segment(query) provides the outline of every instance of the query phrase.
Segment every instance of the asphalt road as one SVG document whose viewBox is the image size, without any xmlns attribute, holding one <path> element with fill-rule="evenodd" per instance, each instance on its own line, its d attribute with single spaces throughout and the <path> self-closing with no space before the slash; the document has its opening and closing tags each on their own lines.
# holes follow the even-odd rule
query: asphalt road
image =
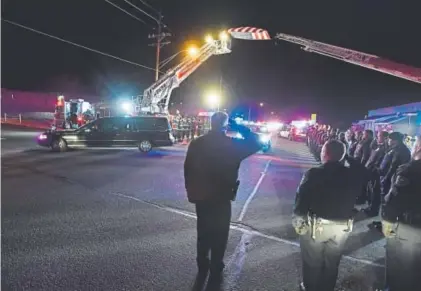
<svg viewBox="0 0 421 291">
<path fill-rule="evenodd" d="M 3 156 L 9 154 L 22 152 L 22 151 L 36 148 L 35 140 L 37 136 L 43 131 L 38 129 L 24 128 L 19 126 L 6 124 L 1 124 L 1 155 Z"/>
<path fill-rule="evenodd" d="M 196 273 L 195 254 L 195 217 L 192 205 L 187 202 L 184 187 L 182 166 L 185 154 L 185 146 L 175 146 L 144 155 L 135 150 L 89 150 L 55 153 L 42 149 L 30 149 L 24 152 L 2 156 L 2 290 L 186 290 L 190 290 Z M 296 290 L 300 277 L 300 252 L 296 236 L 291 226 L 291 215 L 295 192 L 303 172 L 316 164 L 304 144 L 279 139 L 273 153 L 265 155 L 257 154 L 244 161 L 240 170 L 241 183 L 237 199 L 233 204 L 232 228 L 226 255 L 225 290 Z M 383 281 L 384 239 L 366 227 L 370 221 L 361 216 L 348 243 L 346 257 L 342 260 L 337 290 L 371 290 Z"/>
</svg>

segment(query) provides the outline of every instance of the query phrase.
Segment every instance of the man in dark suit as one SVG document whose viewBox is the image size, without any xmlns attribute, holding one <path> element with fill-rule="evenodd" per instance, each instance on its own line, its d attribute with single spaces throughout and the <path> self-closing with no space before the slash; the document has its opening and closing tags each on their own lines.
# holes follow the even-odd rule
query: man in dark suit
<svg viewBox="0 0 421 291">
<path fill-rule="evenodd" d="M 211 118 L 211 128 L 210 132 L 192 141 L 189 146 L 184 166 L 185 185 L 187 192 L 188 200 L 196 205 L 197 223 L 197 262 L 199 271 L 197 285 L 206 279 L 209 269 L 210 275 L 208 286 L 208 290 L 217 290 L 222 282 L 222 273 L 224 266 L 223 259 L 228 239 L 231 215 L 231 203 L 235 198 L 239 184 L 238 175 L 240 164 L 244 159 L 260 150 L 261 146 L 257 135 L 244 126 L 233 124 L 236 130 L 242 135 L 242 139 L 231 138 L 226 135 L 229 120 L 227 114 L 223 112 L 217 112 Z M 209 261 L 209 253 L 211 253 L 211 258 Z"/>
</svg>

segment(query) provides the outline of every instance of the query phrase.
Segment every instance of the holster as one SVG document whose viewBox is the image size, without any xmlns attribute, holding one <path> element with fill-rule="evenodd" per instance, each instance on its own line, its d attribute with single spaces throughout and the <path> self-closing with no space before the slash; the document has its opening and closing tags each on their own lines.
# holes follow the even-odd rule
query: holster
<svg viewBox="0 0 421 291">
<path fill-rule="evenodd" d="M 352 218 L 348 219 L 346 222 L 342 221 L 330 221 L 325 219 L 319 218 L 314 214 L 309 214 L 308 217 L 308 223 L 310 227 L 311 231 L 311 237 L 314 241 L 317 237 L 317 233 L 321 234 L 323 231 L 323 225 L 335 224 L 339 224 L 343 225 L 346 224 L 346 232 L 352 232 L 354 219 Z"/>
<path fill-rule="evenodd" d="M 315 214 L 309 214 L 308 217 L 308 225 L 310 226 L 311 234 L 310 232 L 311 237 L 313 240 L 316 239 L 317 223 L 317 218 Z"/>
</svg>

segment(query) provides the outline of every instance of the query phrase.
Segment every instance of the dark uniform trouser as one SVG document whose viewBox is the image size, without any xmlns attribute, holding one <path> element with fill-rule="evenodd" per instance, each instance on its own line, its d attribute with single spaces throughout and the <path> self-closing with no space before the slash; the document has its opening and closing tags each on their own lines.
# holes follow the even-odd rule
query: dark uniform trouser
<svg viewBox="0 0 421 291">
<path fill-rule="evenodd" d="M 387 179 L 380 183 L 381 193 L 381 203 L 383 206 L 385 197 L 388 194 L 391 187 L 391 179 Z M 381 181 L 383 177 L 380 177 L 380 179 Z"/>
<path fill-rule="evenodd" d="M 381 203 L 381 192 L 380 181 L 380 177 L 379 173 L 375 170 L 371 170 L 373 171 L 370 171 L 370 180 L 367 189 L 368 198 L 369 206 L 368 210 L 372 213 L 376 215 L 378 215 Z"/>
<path fill-rule="evenodd" d="M 350 233 L 346 232 L 347 226 L 343 224 L 333 224 L 323 225 L 323 229 L 322 232 L 316 232 L 316 240 L 312 239 L 310 231 L 305 235 L 300 236 L 300 243 L 303 267 L 302 265 L 303 281 L 306 291 L 333 291 L 337 280 L 339 264 L 341 259 L 345 243 Z"/>
<path fill-rule="evenodd" d="M 209 266 L 209 251 L 211 254 L 210 269 L 211 273 L 221 273 L 224 267 L 223 260 L 228 240 L 231 215 L 231 201 L 227 200 L 225 201 L 196 203 L 197 223 L 197 231 L 198 235 L 197 244 L 197 260 L 199 271 L 207 269 Z"/>
<path fill-rule="evenodd" d="M 390 291 L 421 290 L 420 273 L 421 275 L 421 225 L 416 227 L 400 223 L 397 228 L 395 237 L 387 238 L 386 249 L 386 281 Z"/>
</svg>

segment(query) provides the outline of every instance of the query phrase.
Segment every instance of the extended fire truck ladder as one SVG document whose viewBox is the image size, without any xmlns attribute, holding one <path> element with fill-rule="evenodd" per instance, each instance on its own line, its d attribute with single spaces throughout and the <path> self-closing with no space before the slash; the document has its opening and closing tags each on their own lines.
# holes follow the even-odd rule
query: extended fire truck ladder
<svg viewBox="0 0 421 291">
<path fill-rule="evenodd" d="M 290 42 L 301 45 L 305 51 L 315 53 L 333 58 L 356 65 L 368 68 L 374 70 L 421 84 L 421 69 L 401 64 L 372 55 L 340 47 L 319 42 L 303 38 L 281 33 L 278 33 L 275 38 L 280 40 L 284 40 Z"/>
<path fill-rule="evenodd" d="M 173 89 L 177 88 L 181 83 L 201 65 L 213 55 L 217 55 L 226 54 L 231 52 L 230 47 L 231 44 L 229 38 L 218 40 L 208 40 L 199 50 L 196 56 L 192 57 L 192 56 L 185 57 L 183 61 L 178 65 L 172 68 L 167 72 L 148 88 L 144 91 L 144 95 L 137 97 L 135 101 L 136 105 L 136 110 L 139 114 L 140 112 L 149 113 L 155 113 L 168 114 L 168 108 L 171 94 Z"/>
</svg>

